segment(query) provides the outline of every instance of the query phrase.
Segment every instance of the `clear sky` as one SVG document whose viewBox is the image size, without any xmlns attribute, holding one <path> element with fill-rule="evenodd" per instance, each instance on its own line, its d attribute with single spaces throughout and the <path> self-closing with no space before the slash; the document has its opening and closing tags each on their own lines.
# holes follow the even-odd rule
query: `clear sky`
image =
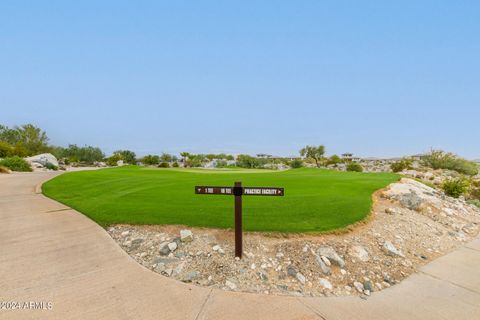
<svg viewBox="0 0 480 320">
<path fill-rule="evenodd" d="M 11 125 L 31 122 L 45 129 L 53 144 L 64 145 L 71 143 L 99 146 L 108 153 L 120 148 L 132 149 L 139 154 L 188 151 L 193 152 L 268 153 L 275 155 L 295 155 L 304 144 L 324 144 L 329 154 L 349 151 L 362 156 L 395 156 L 428 151 L 431 147 L 449 150 L 469 158 L 480 158 L 480 1 L 246 1 L 34 1 L 6 0 L 0 2 L 0 123 Z"/>
</svg>

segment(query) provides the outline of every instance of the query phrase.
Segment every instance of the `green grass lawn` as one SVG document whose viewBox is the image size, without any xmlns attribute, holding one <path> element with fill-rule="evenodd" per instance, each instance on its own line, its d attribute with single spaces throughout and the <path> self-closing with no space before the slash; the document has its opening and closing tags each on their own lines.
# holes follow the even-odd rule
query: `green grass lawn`
<svg viewBox="0 0 480 320">
<path fill-rule="evenodd" d="M 130 166 L 118 168 L 67 173 L 57 177 L 45 183 L 42 188 L 45 195 L 78 210 L 102 225 L 122 223 L 131 224 L 180 224 L 199 227 L 232 228 L 233 224 L 233 211 L 234 197 L 219 195 L 194 195 L 194 185 L 219 185 L 232 186 L 235 181 L 241 181 L 244 186 L 256 186 L 285 187 L 285 197 L 243 196 L 244 220 L 244 229 L 251 231 L 318 232 L 341 228 L 358 221 L 367 216 L 371 208 L 373 192 L 399 179 L 399 175 L 384 173 L 367 173 L 345 172 L 306 168 L 283 171 L 251 170 L 154 169 Z"/>
</svg>

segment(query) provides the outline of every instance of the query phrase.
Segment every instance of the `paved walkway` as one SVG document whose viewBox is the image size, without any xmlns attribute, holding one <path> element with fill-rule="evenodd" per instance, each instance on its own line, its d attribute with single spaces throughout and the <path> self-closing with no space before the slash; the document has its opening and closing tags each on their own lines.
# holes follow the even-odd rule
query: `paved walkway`
<svg viewBox="0 0 480 320">
<path fill-rule="evenodd" d="M 356 297 L 310 298 L 286 297 L 227 292 L 184 284 L 152 272 L 139 265 L 122 250 L 103 229 L 81 214 L 38 193 L 34 187 L 58 173 L 34 173 L 26 174 L 0 175 L 0 301 L 52 301 L 54 310 L 0 310 L 0 319 L 192 319 L 349 319 L 436 319 L 480 319 L 480 239 L 466 245 L 458 250 L 432 262 L 397 286 L 372 295 L 367 301 Z"/>
</svg>

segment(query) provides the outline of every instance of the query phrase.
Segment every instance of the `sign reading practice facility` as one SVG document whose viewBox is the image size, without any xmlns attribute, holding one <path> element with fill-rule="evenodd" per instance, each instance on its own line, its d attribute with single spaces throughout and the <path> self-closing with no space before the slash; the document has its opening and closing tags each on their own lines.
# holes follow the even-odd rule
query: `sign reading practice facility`
<svg viewBox="0 0 480 320">
<path fill-rule="evenodd" d="M 257 187 L 242 187 L 242 195 L 246 196 L 250 195 L 259 196 L 284 196 L 284 188 Z M 196 194 L 202 194 L 223 195 L 234 195 L 234 187 L 207 186 L 198 186 L 194 188 Z"/>
<path fill-rule="evenodd" d="M 241 182 L 235 182 L 234 187 L 220 186 L 195 186 L 195 194 L 220 195 L 233 195 L 235 199 L 235 256 L 241 258 L 242 256 L 242 196 L 284 196 L 284 188 L 268 187 L 242 187 Z"/>
</svg>

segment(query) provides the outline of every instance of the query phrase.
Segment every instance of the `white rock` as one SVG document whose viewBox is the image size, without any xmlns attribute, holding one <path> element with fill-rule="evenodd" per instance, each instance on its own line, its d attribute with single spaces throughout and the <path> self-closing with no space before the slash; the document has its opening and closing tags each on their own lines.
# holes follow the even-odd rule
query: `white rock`
<svg viewBox="0 0 480 320">
<path fill-rule="evenodd" d="M 35 163 L 40 164 L 43 166 L 47 166 L 47 164 L 53 165 L 53 166 L 57 167 L 59 166 L 58 161 L 55 156 L 49 153 L 43 153 L 45 154 L 41 154 L 30 157 L 25 158 L 25 160 L 31 163 Z"/>
<path fill-rule="evenodd" d="M 320 278 L 319 280 L 319 284 L 326 289 L 330 289 L 329 290 L 333 289 L 333 287 L 329 280 L 328 280 L 324 278 Z"/>
<path fill-rule="evenodd" d="M 251 265 L 251 269 L 254 270 L 256 269 L 256 267 L 255 263 L 252 263 Z"/>
<path fill-rule="evenodd" d="M 317 251 L 317 255 L 322 256 L 323 256 L 336 263 L 339 267 L 343 268 L 345 266 L 345 262 L 344 261 L 337 253 L 332 247 L 326 246 L 324 247 L 320 247 Z"/>
<path fill-rule="evenodd" d="M 340 272 L 342 275 L 346 275 L 347 273 L 348 272 L 344 269 L 340 269 Z"/>
<path fill-rule="evenodd" d="M 214 251 L 218 251 L 222 248 L 218 245 L 216 245 L 212 247 L 212 250 Z"/>
<path fill-rule="evenodd" d="M 226 280 L 225 285 L 232 290 L 235 290 L 237 287 L 238 286 L 234 283 L 228 280 Z"/>
<path fill-rule="evenodd" d="M 355 281 L 353 284 L 356 289 L 359 293 L 363 293 L 364 287 L 362 283 Z"/>
<path fill-rule="evenodd" d="M 384 245 L 383 246 L 384 249 L 388 255 L 404 257 L 403 253 L 396 248 L 390 241 L 385 241 Z"/>
<path fill-rule="evenodd" d="M 193 241 L 193 234 L 191 230 L 190 230 L 185 229 L 180 231 L 180 238 L 182 242 L 189 242 Z"/>
<path fill-rule="evenodd" d="M 124 237 L 128 235 L 129 235 L 130 232 L 129 231 L 125 231 L 120 234 Z"/>
<path fill-rule="evenodd" d="M 331 266 L 331 262 L 330 261 L 327 257 L 323 256 L 321 256 L 322 261 L 328 266 Z"/>
<path fill-rule="evenodd" d="M 175 251 L 177 248 L 177 244 L 176 242 L 172 242 L 168 244 L 168 249 L 169 247 L 170 251 Z"/>
<path fill-rule="evenodd" d="M 369 259 L 369 254 L 366 249 L 362 246 L 356 245 L 358 246 L 352 246 L 349 250 L 348 252 L 350 256 L 351 256 L 358 259 L 363 262 L 367 262 Z"/>
<path fill-rule="evenodd" d="M 297 271 L 296 277 L 299 282 L 303 284 L 305 284 L 306 280 L 305 276 L 302 274 L 298 272 Z"/>
</svg>

